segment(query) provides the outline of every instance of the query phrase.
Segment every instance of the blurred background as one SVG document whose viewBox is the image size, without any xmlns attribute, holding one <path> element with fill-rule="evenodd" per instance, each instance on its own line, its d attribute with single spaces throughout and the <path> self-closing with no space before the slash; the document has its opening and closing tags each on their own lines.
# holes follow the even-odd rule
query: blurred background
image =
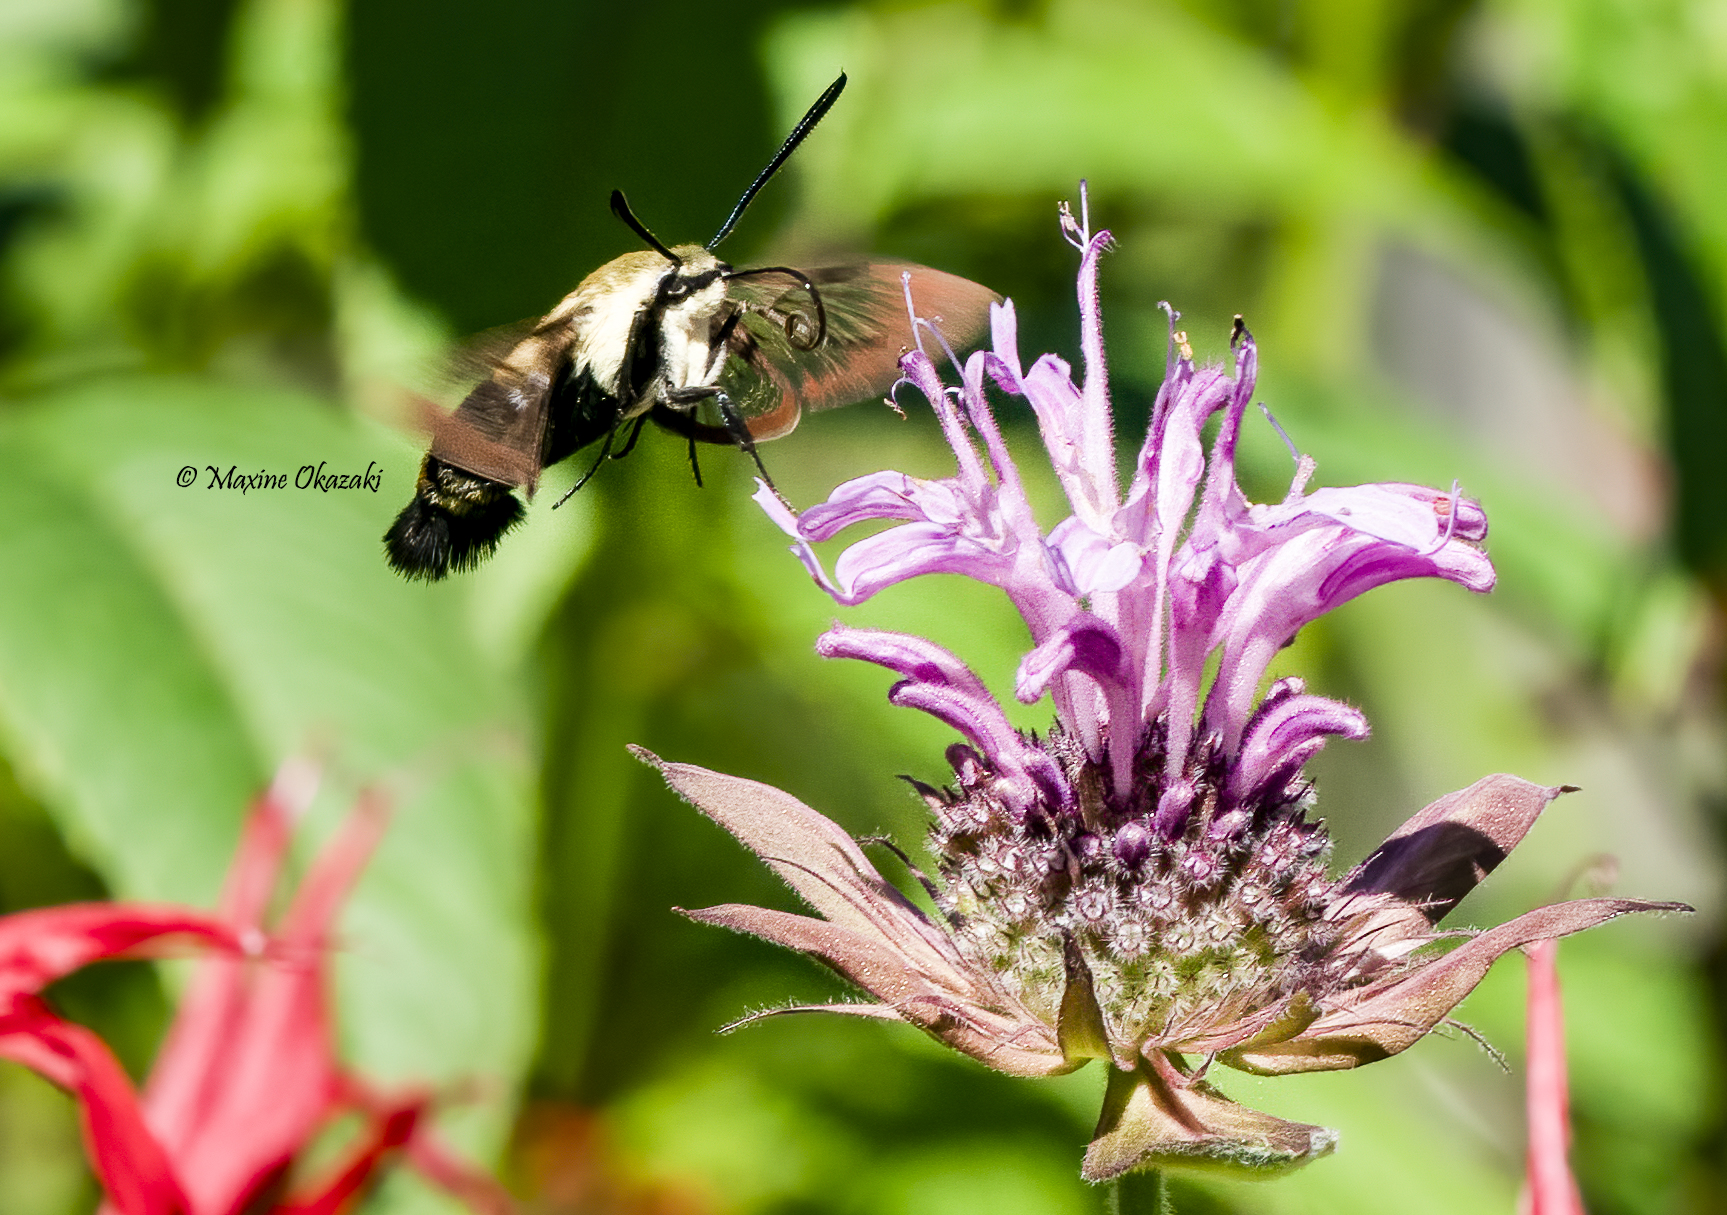
<svg viewBox="0 0 1727 1215">
<path fill-rule="evenodd" d="M 543 312 L 592 268 L 637 244 L 605 209 L 613 186 L 666 241 L 705 240 L 798 115 L 842 67 L 849 91 L 725 248 L 730 259 L 903 256 L 983 281 L 1017 302 L 1024 351 L 1077 355 L 1073 260 L 1055 213 L 1088 177 L 1093 218 L 1120 242 L 1103 267 L 1104 313 L 1123 448 L 1136 448 L 1162 369 L 1167 298 L 1204 356 L 1220 357 L 1237 311 L 1261 338 L 1262 396 L 1329 483 L 1456 480 L 1488 506 L 1500 588 L 1482 600 L 1446 584 L 1392 586 L 1307 629 L 1280 666 L 1368 711 L 1374 739 L 1334 746 L 1313 769 L 1345 865 L 1425 802 L 1494 770 L 1579 786 L 1453 920 L 1482 926 L 1560 896 L 1606 853 L 1623 894 L 1694 902 L 1694 919 L 1610 924 L 1562 947 L 1579 1177 L 1593 1215 L 1727 1210 L 1727 1112 L 1721 1103 L 1727 960 L 1720 929 L 1727 778 L 1721 651 L 1727 569 L 1727 4 L 1668 0 L 1024 0 L 944 4 L 334 0 L 4 0 L 0 5 L 0 910 L 106 895 L 211 901 L 248 799 L 285 755 L 310 749 L 331 765 L 303 854 L 370 780 L 396 791 L 397 822 L 344 919 L 339 989 L 345 1051 L 372 1075 L 442 1085 L 451 1136 L 500 1167 L 531 1212 L 1076 1214 L 1102 1208 L 1076 1172 L 1103 1084 L 1095 1068 L 1047 1083 L 1007 1080 L 895 1026 L 788 1017 L 721 1038 L 713 1031 L 749 1008 L 838 994 L 839 982 L 800 959 L 681 920 L 671 908 L 741 900 L 794 905 L 759 865 L 625 756 L 625 743 L 781 785 L 858 832 L 922 840 L 922 809 L 896 774 L 943 779 L 943 728 L 885 704 L 885 673 L 816 659 L 811 642 L 834 614 L 750 503 L 746 461 L 716 449 L 693 486 L 680 443 L 654 433 L 554 514 L 561 469 L 487 569 L 439 586 L 407 586 L 385 570 L 377 538 L 410 495 L 419 457 L 407 390 L 432 376 L 456 338 Z M 1460 1033 L 1358 1073 L 1221 1084 L 1255 1105 L 1342 1130 L 1338 1155 L 1272 1184 L 1182 1179 L 1179 1212 L 1512 1212 L 1522 1164 L 1522 963 L 1504 961 L 1459 1014 L 1509 1058 L 1509 1074 Z M 941 476 L 951 464 L 927 415 L 867 404 L 814 418 L 763 454 L 783 491 L 808 506 L 844 477 L 888 467 Z M 70 1101 L 20 1069 L 0 1063 L 0 1211 L 50 1215 L 94 1209 Z M 843 616 L 933 635 L 1006 691 L 1024 638 L 1008 607 L 978 588 L 928 578 Z M 143 1075 L 181 976 L 137 962 L 82 973 L 53 993 Z M 381 492 L 211 490 L 207 467 L 288 474 L 322 464 L 328 473 L 382 469 Z M 1280 498 L 1289 456 L 1267 426 L 1245 440 L 1249 489 Z M 368 1210 L 448 1210 L 409 1180 L 396 1180 Z M 1026 413 L 1001 407 L 1022 452 L 1036 442 Z"/>
</svg>

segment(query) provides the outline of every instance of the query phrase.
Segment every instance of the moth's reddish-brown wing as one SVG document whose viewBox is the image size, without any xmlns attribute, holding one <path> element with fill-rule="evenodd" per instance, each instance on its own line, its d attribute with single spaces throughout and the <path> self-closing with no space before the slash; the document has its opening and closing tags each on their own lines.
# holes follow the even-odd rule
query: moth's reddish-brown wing
<svg viewBox="0 0 1727 1215">
<path fill-rule="evenodd" d="M 547 410 L 551 391 L 562 370 L 560 362 L 567 350 L 568 339 L 540 327 L 544 322 L 527 322 L 482 334 L 458 355 L 455 363 L 469 374 L 485 377 L 466 394 L 452 414 L 437 414 L 432 420 L 431 456 L 464 472 L 512 487 L 525 486 L 531 496 L 540 474 L 549 419 Z"/>
<path fill-rule="evenodd" d="M 545 427 L 545 392 L 532 399 L 519 396 L 492 379 L 477 385 L 454 414 L 438 414 L 432 424 L 431 456 L 460 470 L 510 487 L 526 486 L 532 492 L 541 469 L 540 455 Z"/>
<path fill-rule="evenodd" d="M 796 338 L 814 333 L 815 309 L 808 290 L 782 277 L 738 281 L 735 292 L 748 309 L 741 323 L 746 335 L 735 361 L 755 375 L 754 382 L 736 394 L 754 439 L 778 438 L 794 429 L 803 411 L 837 407 L 884 395 L 899 377 L 899 358 L 916 344 L 906 300 L 905 276 L 909 274 L 912 305 L 919 316 L 934 322 L 957 353 L 965 353 L 987 329 L 989 305 L 1001 298 L 987 287 L 953 275 L 910 263 L 872 262 L 808 270 L 826 314 L 826 336 L 814 349 L 804 350 Z"/>
</svg>

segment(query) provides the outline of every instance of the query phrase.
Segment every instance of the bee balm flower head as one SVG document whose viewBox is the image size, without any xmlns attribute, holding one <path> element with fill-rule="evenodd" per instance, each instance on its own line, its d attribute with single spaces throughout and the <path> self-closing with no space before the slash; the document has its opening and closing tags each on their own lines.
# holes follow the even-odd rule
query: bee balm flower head
<svg viewBox="0 0 1727 1215">
<path fill-rule="evenodd" d="M 1096 287 L 1097 262 L 1111 240 L 1063 211 L 1064 228 L 1079 252 L 1084 382 L 1052 354 L 1022 365 L 1011 302 L 992 309 L 993 350 L 972 354 L 952 391 L 923 349 L 906 354 L 901 369 L 936 412 L 957 461 L 954 476 L 933 482 L 885 471 L 848 482 L 798 518 L 765 485 L 757 497 L 821 587 L 844 605 L 924 573 L 960 574 L 1001 588 L 1024 616 L 1032 644 L 1015 674 L 1015 696 L 1029 704 L 1050 693 L 1057 721 L 1043 738 L 1017 732 L 983 682 L 954 654 L 917 636 L 837 626 L 818 641 L 821 654 L 874 661 L 899 675 L 889 700 L 939 716 L 966 739 L 949 750 L 954 787 L 922 790 L 932 813 L 941 920 L 930 919 L 882 878 L 839 827 L 780 791 L 681 765 L 661 765 L 672 786 L 761 855 L 823 918 L 731 905 L 692 914 L 817 956 L 876 999 L 828 1011 L 902 1019 L 991 1066 L 1018 1075 L 1052 1074 L 1103 1059 L 1111 1079 L 1083 1172 L 1094 1181 L 1169 1163 L 1268 1171 L 1296 1166 L 1332 1149 L 1334 1134 L 1241 1107 L 1204 1080 L 1213 1061 L 1258 1074 L 1353 1067 L 1399 1053 L 1439 1024 L 1505 950 L 1664 904 L 1591 898 L 1540 909 L 1482 934 L 1438 933 L 1437 922 L 1517 844 L 1558 790 L 1495 775 L 1423 809 L 1355 870 L 1335 878 L 1304 766 L 1331 736 L 1366 737 L 1363 714 L 1286 678 L 1261 691 L 1271 659 L 1305 624 L 1369 589 L 1401 578 L 1438 577 L 1484 593 L 1494 584 L 1481 505 L 1456 494 L 1398 482 L 1306 490 L 1313 464 L 1304 457 L 1282 502 L 1249 503 L 1234 477 L 1235 450 L 1254 393 L 1257 349 L 1238 321 L 1231 368 L 1199 368 L 1172 319 L 1170 366 L 1127 486 L 1119 485 Z M 1038 524 L 985 392 L 990 384 L 1029 403 L 1072 512 L 1048 531 Z M 896 524 L 849 546 L 827 574 L 810 545 L 870 519 Z M 1201 431 L 1218 418 L 1208 452 Z"/>
</svg>

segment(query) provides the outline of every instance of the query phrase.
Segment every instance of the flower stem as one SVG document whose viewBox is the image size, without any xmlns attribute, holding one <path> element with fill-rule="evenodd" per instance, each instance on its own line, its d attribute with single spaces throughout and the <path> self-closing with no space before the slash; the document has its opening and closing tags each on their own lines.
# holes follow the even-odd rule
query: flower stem
<svg viewBox="0 0 1727 1215">
<path fill-rule="evenodd" d="M 1125 1174 L 1110 1184 L 1105 1215 L 1175 1215 L 1166 1178 L 1162 1173 L 1153 1169 Z"/>
</svg>

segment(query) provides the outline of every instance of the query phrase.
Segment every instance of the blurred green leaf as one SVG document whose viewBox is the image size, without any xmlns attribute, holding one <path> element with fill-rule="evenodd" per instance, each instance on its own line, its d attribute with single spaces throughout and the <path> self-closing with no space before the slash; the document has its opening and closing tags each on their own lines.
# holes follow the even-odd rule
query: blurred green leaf
<svg viewBox="0 0 1727 1215">
<path fill-rule="evenodd" d="M 97 1199 L 97 1189 L 81 1166 L 78 1124 L 72 1100 L 32 1073 L 13 1067 L 0 1072 L 0 1206 L 11 1215 L 72 1215 L 93 1209 Z"/>
</svg>

